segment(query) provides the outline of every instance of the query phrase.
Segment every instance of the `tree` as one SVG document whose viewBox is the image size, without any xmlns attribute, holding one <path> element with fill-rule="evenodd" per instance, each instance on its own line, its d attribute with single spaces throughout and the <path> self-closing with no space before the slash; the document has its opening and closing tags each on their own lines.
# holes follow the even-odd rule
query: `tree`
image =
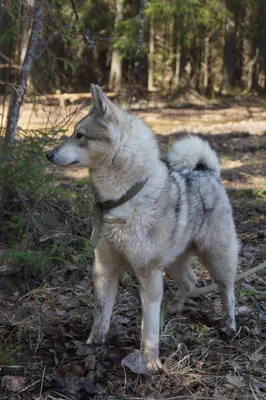
<svg viewBox="0 0 266 400">
<path fill-rule="evenodd" d="M 226 8 L 231 12 L 228 16 L 225 21 L 224 33 L 225 37 L 224 42 L 224 67 L 223 86 L 226 90 L 230 90 L 235 86 L 236 80 L 236 55 L 237 57 L 236 48 L 236 36 L 237 28 L 234 5 L 234 0 L 226 0 L 225 2 Z"/>
<path fill-rule="evenodd" d="M 149 48 L 149 52 L 148 81 L 148 90 L 151 92 L 155 90 L 155 59 L 154 61 L 155 53 L 155 29 L 154 22 L 151 18 L 150 25 L 150 29 Z"/>
<path fill-rule="evenodd" d="M 21 37 L 20 56 L 20 64 L 22 65 L 23 62 L 25 58 L 27 50 L 29 40 L 31 31 L 31 25 L 32 9 L 34 5 L 34 0 L 22 0 L 23 15 L 22 22 L 22 33 Z"/>
<path fill-rule="evenodd" d="M 5 141 L 8 144 L 12 142 L 15 138 L 17 133 L 17 127 L 19 116 L 20 109 L 23 102 L 24 96 L 27 88 L 28 80 L 31 71 L 34 58 L 36 54 L 39 37 L 43 22 L 44 14 L 44 10 L 45 0 L 35 0 L 34 13 L 34 17 L 31 30 L 31 33 L 26 53 L 19 75 L 17 88 L 13 94 L 13 96 L 9 111 Z"/>
<path fill-rule="evenodd" d="M 256 87 L 256 65 L 258 62 L 258 39 L 259 31 L 258 27 L 259 23 L 259 2 L 252 0 L 247 0 L 245 4 L 245 11 L 243 19 L 243 24 L 244 28 L 243 35 L 243 53 L 242 70 L 242 74 L 241 78 L 243 86 L 249 91 Z"/>
<path fill-rule="evenodd" d="M 114 44 L 113 46 L 111 60 L 111 65 L 109 79 L 109 83 L 108 85 L 110 89 L 114 89 L 118 91 L 121 89 L 122 77 L 122 56 L 119 48 L 116 48 Z M 118 35 L 118 30 L 120 22 L 123 20 L 123 0 L 116 0 L 116 11 L 114 29 L 114 36 Z"/>
</svg>

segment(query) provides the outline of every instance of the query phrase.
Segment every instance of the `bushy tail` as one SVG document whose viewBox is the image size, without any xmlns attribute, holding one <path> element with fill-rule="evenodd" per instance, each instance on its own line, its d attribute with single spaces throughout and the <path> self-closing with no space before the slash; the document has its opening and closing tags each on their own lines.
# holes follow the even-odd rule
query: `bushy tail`
<svg viewBox="0 0 266 400">
<path fill-rule="evenodd" d="M 168 154 L 168 159 L 171 166 L 178 169 L 185 168 L 207 171 L 213 174 L 216 178 L 220 179 L 220 166 L 217 155 L 207 142 L 198 137 L 194 136 L 189 136 L 173 144 L 172 150 Z"/>
</svg>

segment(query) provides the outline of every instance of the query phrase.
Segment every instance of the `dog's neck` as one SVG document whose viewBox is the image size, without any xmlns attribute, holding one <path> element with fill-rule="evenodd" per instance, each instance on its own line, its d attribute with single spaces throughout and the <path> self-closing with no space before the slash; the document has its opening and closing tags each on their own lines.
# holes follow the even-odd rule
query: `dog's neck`
<svg viewBox="0 0 266 400">
<path fill-rule="evenodd" d="M 131 174 L 127 174 L 125 170 L 123 174 L 121 174 L 121 169 L 118 173 L 109 168 L 109 169 L 100 168 L 96 170 L 90 171 L 91 174 L 91 178 L 95 193 L 97 197 L 100 202 L 104 202 L 110 200 L 115 201 L 120 199 L 135 185 L 148 179 L 149 175 L 147 172 L 142 174 L 131 172 Z"/>
<path fill-rule="evenodd" d="M 117 200 L 124 196 L 127 191 L 137 183 L 142 182 L 149 178 L 156 173 L 157 168 L 160 156 L 159 147 L 150 129 L 141 120 L 126 114 L 122 116 L 126 119 L 123 126 L 120 122 L 119 140 L 109 153 L 104 155 L 101 160 L 97 162 L 98 167 L 90 171 L 92 183 L 94 186 L 100 202 L 111 200 Z"/>
</svg>

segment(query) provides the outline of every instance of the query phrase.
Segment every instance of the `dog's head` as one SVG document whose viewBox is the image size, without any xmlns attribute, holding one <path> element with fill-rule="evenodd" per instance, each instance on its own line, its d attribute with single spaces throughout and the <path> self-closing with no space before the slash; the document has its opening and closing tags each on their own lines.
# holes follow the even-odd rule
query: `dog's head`
<svg viewBox="0 0 266 400">
<path fill-rule="evenodd" d="M 76 165 L 81 167 L 96 168 L 103 163 L 107 164 L 111 163 L 115 156 L 117 150 L 117 146 L 120 139 L 120 132 L 119 113 L 124 111 L 121 110 L 106 97 L 98 85 L 91 85 L 91 91 L 93 102 L 93 107 L 87 116 L 80 121 L 75 127 L 74 132 L 71 137 L 66 140 L 51 151 L 47 153 L 48 160 L 59 166 L 65 166 Z"/>
</svg>

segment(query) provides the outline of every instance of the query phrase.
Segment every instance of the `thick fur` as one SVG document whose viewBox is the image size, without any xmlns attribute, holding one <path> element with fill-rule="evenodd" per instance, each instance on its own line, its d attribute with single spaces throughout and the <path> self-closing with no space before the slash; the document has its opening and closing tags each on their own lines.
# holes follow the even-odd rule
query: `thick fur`
<svg viewBox="0 0 266 400">
<path fill-rule="evenodd" d="M 126 203 L 105 213 L 104 218 L 103 236 L 96 250 L 93 277 L 96 300 L 96 313 L 88 343 L 92 344 L 104 341 L 108 332 L 112 310 L 117 290 L 120 269 L 128 265 L 134 272 L 138 280 L 143 313 L 141 350 L 147 358 L 147 367 L 150 372 L 161 366 L 159 358 L 159 321 L 160 307 L 163 291 L 163 269 L 176 281 L 179 289 L 170 311 L 175 312 L 181 311 L 186 299 L 194 288 L 196 280 L 191 264 L 192 255 L 197 255 L 219 286 L 224 312 L 224 322 L 223 329 L 226 334 L 235 333 L 234 298 L 234 286 L 238 257 L 238 246 L 231 208 L 226 192 L 221 182 L 219 162 L 215 153 L 206 142 L 197 137 L 190 136 L 175 143 L 166 161 L 162 161 L 157 143 L 150 129 L 138 118 L 129 114 L 108 100 L 97 85 L 92 85 L 93 108 L 87 117 L 78 123 L 72 136 L 48 154 L 49 160 L 58 165 L 66 165 L 74 164 L 90 168 L 92 182 L 101 201 L 121 198 L 133 184 L 148 179 L 146 184 L 139 193 Z"/>
</svg>

